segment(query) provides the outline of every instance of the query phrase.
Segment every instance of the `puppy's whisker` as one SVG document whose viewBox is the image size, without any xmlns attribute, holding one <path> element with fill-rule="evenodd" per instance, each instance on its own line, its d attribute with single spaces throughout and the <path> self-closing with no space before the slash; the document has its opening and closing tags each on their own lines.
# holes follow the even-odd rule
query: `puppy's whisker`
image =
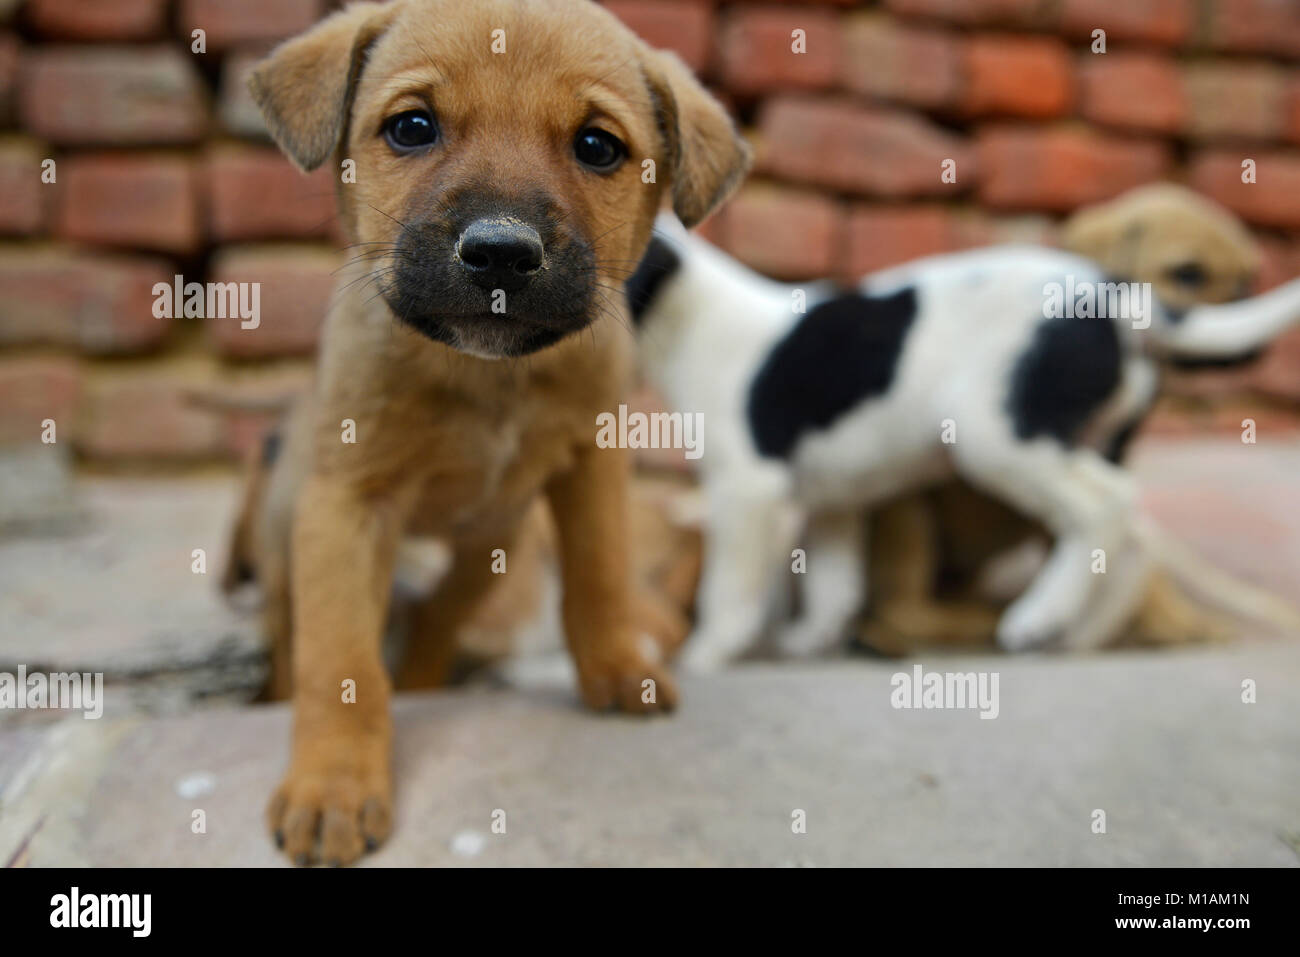
<svg viewBox="0 0 1300 957">
<path fill-rule="evenodd" d="M 385 211 L 380 209 L 372 204 L 366 203 L 368 207 L 384 216 L 402 228 L 403 231 L 410 231 L 411 227 L 404 223 L 400 220 Z"/>
<path fill-rule="evenodd" d="M 628 321 L 625 312 L 617 307 L 600 289 L 606 289 L 620 294 L 622 290 L 614 290 L 600 284 L 596 284 L 600 288 L 592 290 L 600 300 L 597 314 L 601 317 L 610 317 L 631 333 L 634 330 Z"/>
<path fill-rule="evenodd" d="M 686 249 L 680 241 L 680 237 L 666 233 L 657 228 L 652 227 L 652 236 L 657 238 L 678 252 L 682 252 Z"/>
<path fill-rule="evenodd" d="M 623 227 L 629 225 L 629 221 L 624 221 L 605 231 L 592 240 L 592 246 L 594 250 L 597 248 L 601 240 L 609 236 L 610 234 Z"/>
<path fill-rule="evenodd" d="M 396 267 L 390 267 L 385 269 L 370 271 L 355 279 L 348 282 L 336 289 L 329 303 L 329 308 L 332 308 L 340 302 L 352 291 L 352 287 L 357 287 L 355 291 L 358 294 L 366 288 L 371 282 L 375 282 L 395 271 Z"/>
<path fill-rule="evenodd" d="M 363 263 L 378 262 L 396 251 L 396 249 L 385 249 L 371 251 L 358 256 L 346 262 L 331 273 L 336 275 L 358 264 Z"/>
</svg>

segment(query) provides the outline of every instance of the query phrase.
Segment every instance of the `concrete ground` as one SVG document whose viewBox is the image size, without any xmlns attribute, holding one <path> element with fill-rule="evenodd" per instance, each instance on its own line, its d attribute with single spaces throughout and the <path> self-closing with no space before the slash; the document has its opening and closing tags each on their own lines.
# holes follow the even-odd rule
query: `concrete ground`
<svg viewBox="0 0 1300 957">
<path fill-rule="evenodd" d="M 1000 716 L 985 721 L 972 711 L 896 710 L 889 706 L 893 665 L 852 661 L 797 667 L 754 664 L 715 678 L 685 682 L 683 709 L 670 718 L 647 721 L 582 713 L 568 691 L 467 691 L 402 697 L 397 707 L 397 828 L 394 838 L 368 862 L 378 865 L 1029 865 L 1295 866 L 1300 863 L 1300 647 L 1258 645 L 1214 654 L 1115 654 L 1087 659 L 946 659 L 944 670 L 996 669 L 1000 675 Z M 72 719 L 27 745 L 22 776 L 0 815 L 0 855 L 35 865 L 282 865 L 262 827 L 260 811 L 285 762 L 290 714 L 275 706 L 202 712 L 180 718 L 99 722 Z M 1241 703 L 1241 681 L 1258 681 L 1258 703 Z M 191 833 L 194 809 L 206 812 L 206 834 Z M 505 835 L 491 833 L 496 810 L 505 811 Z M 1091 830 L 1097 809 L 1105 812 L 1106 834 Z M 806 834 L 792 832 L 798 810 L 806 813 Z"/>
<path fill-rule="evenodd" d="M 367 862 L 378 865 L 695 864 L 787 866 L 878 865 L 1300 865 L 1300 638 L 1248 629 L 1231 645 L 1161 652 L 924 658 L 925 670 L 998 673 L 999 716 L 983 721 L 975 710 L 899 710 L 891 706 L 891 677 L 914 666 L 859 657 L 809 664 L 753 663 L 712 678 L 685 680 L 679 713 L 647 721 L 583 713 L 563 672 L 523 683 L 399 697 L 396 709 L 397 828 L 393 839 Z M 102 720 L 0 712 L 0 865 L 277 865 L 283 863 L 262 830 L 261 809 L 286 762 L 290 715 L 284 706 L 236 706 L 256 684 L 257 641 L 249 619 L 221 607 L 211 595 L 230 484 L 96 482 L 85 490 L 90 523 L 72 538 L 0 541 L 0 672 L 15 666 L 105 671 L 132 694 Z M 1148 443 L 1136 459 L 1151 512 L 1214 563 L 1295 598 L 1300 592 L 1300 447 Z M 189 571 L 194 547 L 207 547 L 210 567 L 206 580 Z M 1257 687 L 1255 703 L 1241 700 L 1247 678 Z M 505 834 L 492 833 L 496 811 L 504 812 Z M 1097 810 L 1105 812 L 1105 833 L 1093 833 Z M 202 811 L 207 830 L 193 833 L 195 811 Z"/>
</svg>

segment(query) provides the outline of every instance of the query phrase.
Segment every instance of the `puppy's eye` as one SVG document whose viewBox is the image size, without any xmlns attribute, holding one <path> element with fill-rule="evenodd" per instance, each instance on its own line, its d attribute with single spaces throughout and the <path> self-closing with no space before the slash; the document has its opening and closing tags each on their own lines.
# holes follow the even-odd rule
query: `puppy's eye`
<svg viewBox="0 0 1300 957">
<path fill-rule="evenodd" d="M 581 130 L 575 140 L 574 147 L 575 156 L 582 164 L 596 171 L 607 172 L 615 168 L 627 154 L 627 148 L 618 138 L 601 129 L 591 127 Z"/>
<path fill-rule="evenodd" d="M 422 110 L 410 110 L 391 117 L 384 123 L 383 132 L 386 140 L 396 151 L 410 151 L 431 145 L 436 141 L 438 132 L 435 120 L 431 114 Z"/>
<path fill-rule="evenodd" d="M 1189 261 L 1170 267 L 1167 271 L 1168 277 L 1176 283 L 1192 288 L 1198 288 L 1206 284 L 1208 277 L 1202 265 L 1193 261 Z"/>
</svg>

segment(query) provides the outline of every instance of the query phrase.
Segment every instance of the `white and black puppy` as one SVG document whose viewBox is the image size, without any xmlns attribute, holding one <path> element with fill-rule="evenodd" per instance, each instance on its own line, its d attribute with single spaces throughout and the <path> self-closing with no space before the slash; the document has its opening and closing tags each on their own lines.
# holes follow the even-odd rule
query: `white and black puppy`
<svg viewBox="0 0 1300 957">
<path fill-rule="evenodd" d="M 1225 363 L 1250 357 L 1300 316 L 1300 279 L 1254 299 L 1179 312 L 1162 306 L 1144 285 L 1120 283 L 1087 258 L 1043 247 L 1005 246 L 932 257 L 867 276 L 852 292 L 776 283 L 752 272 L 664 215 L 649 251 L 628 287 L 645 372 L 677 411 L 703 414 L 707 453 L 699 461 L 707 501 L 706 558 L 695 630 L 683 654 L 688 668 L 713 668 L 750 649 L 764 629 L 782 571 L 800 546 L 806 555 L 802 618 L 779 639 L 786 653 L 810 654 L 838 640 L 866 597 L 863 508 L 905 490 L 956 475 L 1043 523 L 1056 538 L 1049 560 L 998 624 L 998 642 L 1010 651 L 1060 642 L 1071 648 L 1104 643 L 1124 622 L 1142 594 L 1146 560 L 1136 536 L 1135 487 L 1116 461 L 1120 449 L 1156 396 L 1159 365 L 1165 361 Z M 1105 574 L 1094 574 L 1099 549 L 1106 553 Z"/>
</svg>

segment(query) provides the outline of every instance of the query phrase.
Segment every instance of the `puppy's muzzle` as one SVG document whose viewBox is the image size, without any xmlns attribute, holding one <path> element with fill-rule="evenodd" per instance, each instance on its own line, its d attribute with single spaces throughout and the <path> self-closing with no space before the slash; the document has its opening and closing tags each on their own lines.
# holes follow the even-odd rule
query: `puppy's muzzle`
<svg viewBox="0 0 1300 957">
<path fill-rule="evenodd" d="M 462 232 L 455 246 L 455 254 L 458 263 L 475 285 L 488 290 L 500 289 L 510 292 L 521 290 L 543 266 L 545 255 L 541 238 L 533 227 L 516 221 L 481 219 L 473 222 Z"/>
</svg>

